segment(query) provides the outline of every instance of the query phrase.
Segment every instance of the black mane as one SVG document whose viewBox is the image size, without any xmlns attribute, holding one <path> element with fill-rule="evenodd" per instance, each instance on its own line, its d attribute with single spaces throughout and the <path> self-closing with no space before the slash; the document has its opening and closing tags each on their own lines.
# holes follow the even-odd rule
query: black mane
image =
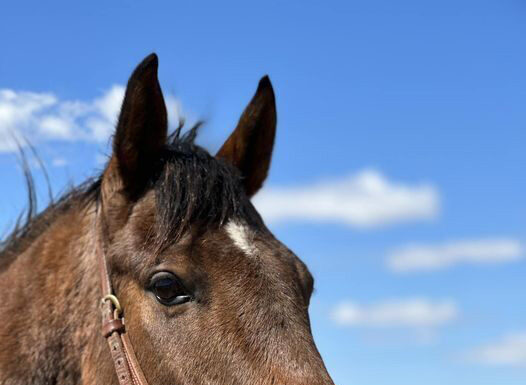
<svg viewBox="0 0 526 385">
<path fill-rule="evenodd" d="M 170 135 L 160 160 L 160 172 L 151 176 L 150 187 L 154 189 L 157 203 L 158 234 L 160 241 L 176 240 L 194 224 L 207 227 L 220 225 L 233 216 L 242 216 L 257 220 L 258 216 L 251 207 L 240 182 L 240 175 L 234 168 L 223 161 L 211 156 L 207 150 L 195 144 L 200 122 L 181 135 L 182 124 Z M 0 244 L 0 270 L 4 269 L 17 255 L 21 253 L 37 238 L 62 214 L 72 209 L 84 209 L 100 199 L 102 176 L 90 179 L 79 185 L 70 189 L 40 213 L 35 214 L 36 200 L 35 188 L 32 177 L 22 152 L 26 182 L 28 191 L 28 208 L 25 220 L 20 217 L 11 233 Z"/>
<path fill-rule="evenodd" d="M 0 243 L 0 271 L 4 270 L 15 257 L 21 253 L 53 223 L 59 216 L 68 211 L 75 208 L 82 209 L 88 206 L 87 203 L 97 201 L 100 194 L 100 190 L 101 178 L 91 178 L 79 185 L 70 189 L 56 200 L 52 200 L 46 209 L 39 213 L 36 213 L 37 202 L 33 180 L 31 173 L 25 168 L 24 175 L 28 192 L 28 206 L 25 217 L 22 213 L 19 217 L 11 233 L 4 238 Z"/>
</svg>

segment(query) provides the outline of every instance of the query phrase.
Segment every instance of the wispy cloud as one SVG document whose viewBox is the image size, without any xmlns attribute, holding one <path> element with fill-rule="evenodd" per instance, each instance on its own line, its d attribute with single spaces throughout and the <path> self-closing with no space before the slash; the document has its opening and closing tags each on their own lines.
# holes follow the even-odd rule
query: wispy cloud
<svg viewBox="0 0 526 385">
<path fill-rule="evenodd" d="M 406 298 L 404 299 L 392 299 L 377 303 L 365 305 L 350 301 L 341 303 L 333 309 L 331 317 L 335 323 L 341 326 L 375 330 L 375 339 L 379 338 L 384 342 L 402 337 L 418 344 L 428 344 L 436 341 L 439 328 L 456 320 L 459 316 L 459 310 L 456 304 L 450 300 L 443 300 L 435 301 L 424 298 Z"/>
<path fill-rule="evenodd" d="M 509 366 L 526 367 L 526 331 L 513 333 L 503 337 L 498 341 L 476 348 L 464 355 L 467 360 L 471 362 L 495 366 Z"/>
<path fill-rule="evenodd" d="M 356 174 L 340 179 L 326 181 L 310 185 L 291 187 L 272 187 L 266 188 L 254 198 L 254 203 L 265 219 L 272 222 L 283 221 L 337 222 L 356 227 L 367 228 L 402 222 L 421 220 L 429 220 L 435 218 L 439 212 L 439 194 L 435 188 L 428 184 L 408 185 L 391 181 L 375 170 L 366 170 Z"/>
<path fill-rule="evenodd" d="M 120 85 L 114 85 L 99 97 L 89 101 L 67 100 L 62 100 L 52 93 L 40 93 L 17 91 L 6 89 L 0 89 L 0 152 L 7 152 L 17 150 L 16 142 L 23 144 L 26 137 L 33 143 L 49 140 L 105 142 L 113 132 L 124 95 L 125 88 Z M 177 100 L 170 94 L 165 97 L 170 117 L 170 121 L 177 125 L 180 110 L 180 106 Z"/>
<path fill-rule="evenodd" d="M 387 258 L 387 265 L 390 270 L 401 273 L 417 271 L 427 271 L 444 269 L 454 265 L 466 263 L 479 264 L 501 263 L 519 260 L 523 257 L 524 249 L 520 242 L 514 239 L 502 238 L 496 238 L 492 239 L 466 240 L 433 245 L 419 245 L 415 244 L 402 247 L 390 253 Z"/>
<path fill-rule="evenodd" d="M 458 309 L 455 303 L 449 300 L 433 301 L 423 298 L 412 298 L 408 299 L 395 299 L 369 305 L 362 305 L 352 302 L 346 302 L 342 303 L 335 308 L 332 315 L 333 320 L 337 323 L 344 326 L 379 327 L 436 327 L 450 322 L 456 319 L 458 315 Z"/>
</svg>

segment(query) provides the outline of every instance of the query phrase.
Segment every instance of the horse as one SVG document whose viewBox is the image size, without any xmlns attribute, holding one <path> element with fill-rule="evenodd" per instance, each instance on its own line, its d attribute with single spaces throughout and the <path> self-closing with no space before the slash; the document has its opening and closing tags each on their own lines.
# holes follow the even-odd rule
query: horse
<svg viewBox="0 0 526 385">
<path fill-rule="evenodd" d="M 112 154 L 100 175 L 72 189 L 5 237 L 0 251 L 0 385 L 35 384 L 205 385 L 222 384 L 278 385 L 283 384 L 334 385 L 312 337 L 308 308 L 314 281 L 306 265 L 271 233 L 249 199 L 263 186 L 270 166 L 276 128 L 276 111 L 274 91 L 267 75 L 261 79 L 256 92 L 241 116 L 238 124 L 215 156 L 195 143 L 198 124 L 182 133 L 181 126 L 170 134 L 166 107 L 157 74 L 159 58 L 152 53 L 138 65 L 129 79 L 112 141 Z"/>
</svg>

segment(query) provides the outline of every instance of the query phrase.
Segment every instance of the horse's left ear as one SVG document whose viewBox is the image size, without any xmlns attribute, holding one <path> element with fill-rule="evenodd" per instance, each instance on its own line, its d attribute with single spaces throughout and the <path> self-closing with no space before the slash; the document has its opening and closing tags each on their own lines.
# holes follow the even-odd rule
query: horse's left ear
<svg viewBox="0 0 526 385">
<path fill-rule="evenodd" d="M 155 54 L 151 54 L 142 61 L 134 71 L 128 82 L 113 142 L 113 152 L 111 160 L 105 175 L 106 190 L 123 192 L 127 197 L 132 198 L 143 190 L 148 179 L 154 171 L 154 167 L 161 155 L 161 151 L 167 140 L 167 111 L 157 75 L 158 65 L 158 59 Z"/>
<path fill-rule="evenodd" d="M 242 115 L 236 128 L 215 156 L 227 161 L 239 169 L 242 175 L 246 194 L 251 197 L 260 189 L 267 176 L 270 165 L 276 129 L 276 110 L 274 93 L 269 77 L 265 76 L 260 81 L 256 93 Z"/>
</svg>

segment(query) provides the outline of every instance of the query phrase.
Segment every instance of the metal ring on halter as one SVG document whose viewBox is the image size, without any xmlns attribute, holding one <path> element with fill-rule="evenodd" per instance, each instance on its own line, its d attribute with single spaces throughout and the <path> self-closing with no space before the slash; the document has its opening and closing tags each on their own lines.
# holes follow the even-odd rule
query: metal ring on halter
<svg viewBox="0 0 526 385">
<path fill-rule="evenodd" d="M 122 308 L 118 299 L 115 295 L 109 294 L 107 294 L 102 298 L 101 303 L 104 304 L 107 300 L 111 301 L 113 305 L 115 307 L 115 311 L 119 316 L 122 312 Z"/>
</svg>

